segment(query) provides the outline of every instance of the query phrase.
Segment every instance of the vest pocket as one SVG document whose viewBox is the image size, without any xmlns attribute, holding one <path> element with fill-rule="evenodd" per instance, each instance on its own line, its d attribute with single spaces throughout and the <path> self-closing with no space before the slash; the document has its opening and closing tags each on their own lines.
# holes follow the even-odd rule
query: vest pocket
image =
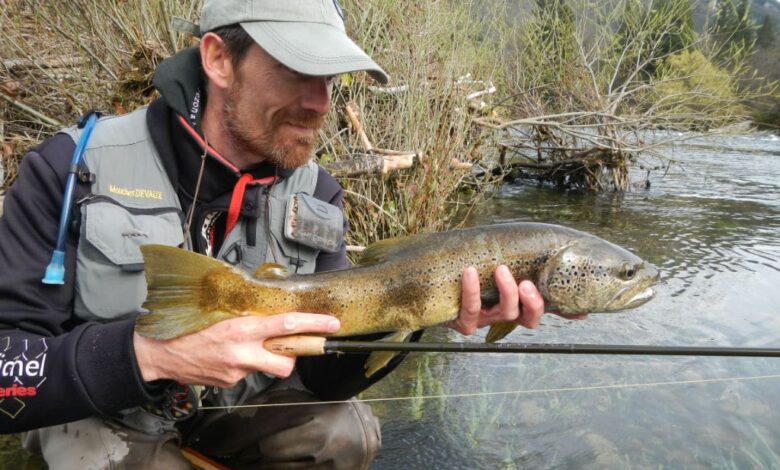
<svg viewBox="0 0 780 470">
<path fill-rule="evenodd" d="M 288 239 L 284 236 L 283 229 L 272 229 L 269 244 L 269 250 L 273 250 L 272 256 L 269 252 L 269 259 L 277 263 L 287 266 L 290 272 L 300 274 L 308 274 L 314 272 L 316 259 L 319 254 L 319 250 L 307 246 Z M 285 260 L 279 260 L 279 255 L 285 257 Z"/>
<path fill-rule="evenodd" d="M 81 206 L 82 216 L 81 236 L 79 241 L 76 274 L 76 297 L 74 309 L 79 317 L 90 320 L 111 320 L 134 315 L 141 312 L 141 306 L 146 296 L 146 285 L 143 273 L 143 259 L 139 247 L 148 244 L 160 244 L 179 247 L 184 242 L 181 211 L 176 207 L 147 209 L 127 207 L 106 196 L 94 196 Z"/>
</svg>

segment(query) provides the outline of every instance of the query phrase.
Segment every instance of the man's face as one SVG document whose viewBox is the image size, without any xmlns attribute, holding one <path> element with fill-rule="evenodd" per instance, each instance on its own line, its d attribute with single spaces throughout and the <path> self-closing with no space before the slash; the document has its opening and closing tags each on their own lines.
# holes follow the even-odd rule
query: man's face
<svg viewBox="0 0 780 470">
<path fill-rule="evenodd" d="M 235 80 L 227 90 L 223 112 L 223 118 L 227 131 L 238 150 L 288 169 L 296 168 L 305 164 L 312 156 L 317 135 L 329 108 L 332 78 L 305 76 L 291 70 L 275 60 L 257 45 L 253 44 L 235 72 Z"/>
</svg>

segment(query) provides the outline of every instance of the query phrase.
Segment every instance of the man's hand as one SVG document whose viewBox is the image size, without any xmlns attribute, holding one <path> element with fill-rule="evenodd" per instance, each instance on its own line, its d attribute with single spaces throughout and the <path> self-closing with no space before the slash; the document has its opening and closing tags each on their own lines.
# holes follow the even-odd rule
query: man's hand
<svg viewBox="0 0 780 470">
<path fill-rule="evenodd" d="M 473 334 L 476 329 L 485 326 L 505 322 L 513 322 L 528 328 L 536 328 L 539 324 L 544 311 L 544 300 L 534 284 L 527 280 L 517 283 L 509 270 L 504 264 L 496 269 L 494 276 L 500 297 L 500 302 L 489 308 L 482 308 L 481 304 L 479 278 L 475 267 L 470 267 L 464 270 L 462 280 L 462 292 L 461 309 L 458 318 L 448 325 L 462 334 L 468 335 Z M 565 317 L 573 320 L 585 318 L 584 314 Z"/>
<path fill-rule="evenodd" d="M 341 326 L 336 318 L 327 315 L 300 313 L 286 313 L 264 317 L 250 315 L 220 322 L 196 333 L 166 341 L 156 340 L 142 336 L 136 332 L 134 336 L 134 346 L 137 360 L 143 379 L 148 382 L 159 379 L 171 379 L 183 384 L 197 384 L 224 387 L 231 387 L 251 372 L 259 371 L 278 377 L 288 377 L 293 370 L 295 358 L 273 354 L 263 347 L 264 341 L 269 338 L 297 334 L 333 334 Z"/>
</svg>

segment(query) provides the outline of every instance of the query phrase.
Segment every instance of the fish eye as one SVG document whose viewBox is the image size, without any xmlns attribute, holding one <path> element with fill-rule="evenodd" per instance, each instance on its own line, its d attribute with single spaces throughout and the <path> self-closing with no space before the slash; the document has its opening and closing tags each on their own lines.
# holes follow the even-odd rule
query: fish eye
<svg viewBox="0 0 780 470">
<path fill-rule="evenodd" d="M 632 279 L 635 275 L 636 274 L 636 270 L 634 267 L 630 266 L 625 266 L 622 271 L 622 275 L 623 279 L 628 280 Z"/>
</svg>

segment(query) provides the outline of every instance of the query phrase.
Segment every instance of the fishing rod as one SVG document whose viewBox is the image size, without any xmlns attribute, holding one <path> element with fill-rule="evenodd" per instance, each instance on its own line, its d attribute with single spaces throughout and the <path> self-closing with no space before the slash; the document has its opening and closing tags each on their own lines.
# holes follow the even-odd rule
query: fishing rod
<svg viewBox="0 0 780 470">
<path fill-rule="evenodd" d="M 571 354 L 626 355 L 707 356 L 736 357 L 780 357 L 780 348 L 695 347 L 687 346 L 612 345 L 580 344 L 507 343 L 409 343 L 358 341 L 342 341 L 310 336 L 289 336 L 266 340 L 264 346 L 269 350 L 278 354 L 293 356 L 310 356 L 337 353 L 369 353 L 379 351 L 402 352 L 437 352 L 482 353 Z"/>
</svg>

